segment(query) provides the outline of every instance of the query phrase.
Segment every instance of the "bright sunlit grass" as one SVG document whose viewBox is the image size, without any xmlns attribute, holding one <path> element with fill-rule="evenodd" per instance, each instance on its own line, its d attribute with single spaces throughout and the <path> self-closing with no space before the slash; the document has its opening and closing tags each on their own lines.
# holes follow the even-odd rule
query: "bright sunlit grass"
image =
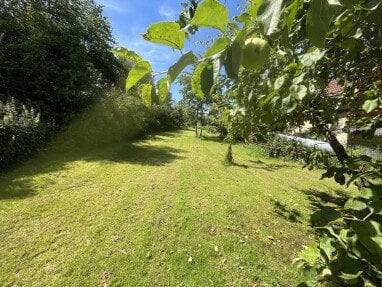
<svg viewBox="0 0 382 287">
<path fill-rule="evenodd" d="M 227 145 L 213 140 L 195 138 L 191 130 L 172 133 L 164 133 L 146 140 L 112 146 L 106 148 L 72 153 L 44 152 L 20 167 L 0 176 L 0 286 L 296 286 L 301 277 L 291 264 L 297 252 L 312 241 L 313 233 L 309 225 L 309 215 L 318 203 L 338 204 L 346 198 L 346 191 L 330 180 L 319 180 L 321 171 L 308 171 L 297 164 L 266 158 L 258 149 L 233 145 L 233 155 L 236 165 L 228 166 L 223 163 Z"/>
</svg>

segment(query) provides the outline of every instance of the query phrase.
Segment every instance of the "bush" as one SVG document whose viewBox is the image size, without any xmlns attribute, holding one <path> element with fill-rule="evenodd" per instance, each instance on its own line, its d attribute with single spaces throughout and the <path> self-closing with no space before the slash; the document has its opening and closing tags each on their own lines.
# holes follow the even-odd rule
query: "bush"
<svg viewBox="0 0 382 287">
<path fill-rule="evenodd" d="M 149 112 L 148 120 L 147 125 L 147 132 L 167 131 L 177 129 L 183 126 L 183 114 L 181 108 L 173 108 L 168 105 L 154 105 Z"/>
<path fill-rule="evenodd" d="M 53 144 L 58 148 L 80 149 L 84 148 L 100 146 L 113 142 L 119 142 L 128 138 L 133 138 L 140 134 L 145 127 L 146 117 L 147 112 L 140 99 L 133 97 L 129 97 L 117 90 L 112 90 L 107 92 L 96 101 L 93 105 L 89 107 L 83 112 L 75 117 L 67 127 L 63 129 Z"/>
<path fill-rule="evenodd" d="M 166 106 L 155 105 L 150 109 L 145 107 L 141 99 L 135 96 L 128 96 L 116 88 L 107 92 L 92 106 L 76 117 L 57 139 L 54 144 L 63 148 L 78 149 L 103 146 L 112 143 L 120 142 L 142 136 L 148 133 L 171 130 L 181 127 L 183 123 L 181 110 Z"/>
<path fill-rule="evenodd" d="M 33 108 L 18 103 L 15 99 L 11 98 L 5 101 L 0 101 L 0 169 L 4 169 L 17 161 L 30 154 L 40 146 L 46 140 L 48 128 L 40 121 L 40 114 L 36 112 Z"/>
<path fill-rule="evenodd" d="M 155 105 L 150 109 L 146 108 L 139 97 L 129 96 L 117 89 L 107 91 L 93 105 L 77 116 L 57 135 L 55 140 L 51 142 L 50 147 L 58 151 L 67 150 L 81 150 L 129 140 L 150 133 L 177 129 L 183 126 L 183 114 L 181 108 L 173 108 L 168 105 Z M 42 124 L 40 116 L 33 108 L 19 103 L 15 99 L 11 99 L 0 103 L 0 170 L 5 168 L 29 155 L 39 147 L 46 143 L 48 136 L 54 133 L 53 125 Z"/>
<path fill-rule="evenodd" d="M 302 143 L 296 140 L 286 140 L 279 137 L 275 135 L 271 135 L 266 139 L 266 143 L 261 145 L 267 152 L 270 157 L 279 157 L 287 159 L 296 160 L 300 160 L 305 166 L 314 167 L 324 167 L 329 165 L 330 159 L 330 155 L 318 149 L 314 148 L 305 147 Z"/>
</svg>

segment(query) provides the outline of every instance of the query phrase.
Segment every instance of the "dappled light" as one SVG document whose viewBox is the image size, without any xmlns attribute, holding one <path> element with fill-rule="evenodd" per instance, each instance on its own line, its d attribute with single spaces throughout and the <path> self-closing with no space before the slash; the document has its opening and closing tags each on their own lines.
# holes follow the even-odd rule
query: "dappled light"
<svg viewBox="0 0 382 287">
<path fill-rule="evenodd" d="M 271 202 L 273 203 L 274 213 L 286 220 L 291 222 L 302 223 L 300 220 L 301 214 L 301 212 L 293 208 L 288 207 L 287 205 L 275 200 Z"/>
<path fill-rule="evenodd" d="M 315 209 L 320 208 L 329 204 L 333 205 L 334 206 L 343 206 L 348 199 L 351 198 L 349 194 L 341 190 L 333 190 L 331 193 L 325 192 L 315 189 L 309 188 L 311 189 L 305 190 L 300 190 L 305 194 L 306 194 L 308 199 L 309 199 L 311 206 L 315 208 Z"/>
</svg>

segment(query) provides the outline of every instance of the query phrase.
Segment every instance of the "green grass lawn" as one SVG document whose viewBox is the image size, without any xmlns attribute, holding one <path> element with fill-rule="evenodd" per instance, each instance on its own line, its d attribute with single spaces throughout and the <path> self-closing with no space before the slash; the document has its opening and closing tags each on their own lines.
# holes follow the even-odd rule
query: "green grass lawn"
<svg viewBox="0 0 382 287">
<path fill-rule="evenodd" d="M 314 240 L 313 230 L 309 226 L 309 214 L 320 204 L 338 204 L 344 201 L 349 190 L 340 189 L 338 185 L 330 180 L 319 180 L 321 172 L 303 169 L 297 164 L 268 158 L 255 148 L 232 146 L 236 166 L 223 165 L 227 145 L 213 140 L 195 138 L 192 130 L 160 134 L 149 139 L 83 152 L 67 153 L 48 150 L 15 169 L 0 176 L 0 286 L 256 286 L 295 286 L 301 278 L 298 271 L 290 264 L 298 251 Z"/>
</svg>

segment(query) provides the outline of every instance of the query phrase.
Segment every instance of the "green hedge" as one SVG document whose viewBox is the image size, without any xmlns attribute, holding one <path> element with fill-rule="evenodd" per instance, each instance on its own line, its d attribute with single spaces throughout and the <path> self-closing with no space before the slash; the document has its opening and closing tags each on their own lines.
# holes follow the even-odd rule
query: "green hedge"
<svg viewBox="0 0 382 287">
<path fill-rule="evenodd" d="M 92 148 L 106 145 L 128 140 L 151 133 L 162 131 L 166 131 L 179 128 L 183 125 L 182 111 L 167 105 L 153 105 L 151 109 L 146 108 L 143 104 L 141 99 L 135 96 L 128 95 L 116 89 L 112 89 L 104 94 L 97 102 L 75 118 L 57 137 L 57 138 L 52 144 L 56 145 L 59 149 L 65 148 L 70 149 L 80 150 L 84 148 Z"/>
</svg>

